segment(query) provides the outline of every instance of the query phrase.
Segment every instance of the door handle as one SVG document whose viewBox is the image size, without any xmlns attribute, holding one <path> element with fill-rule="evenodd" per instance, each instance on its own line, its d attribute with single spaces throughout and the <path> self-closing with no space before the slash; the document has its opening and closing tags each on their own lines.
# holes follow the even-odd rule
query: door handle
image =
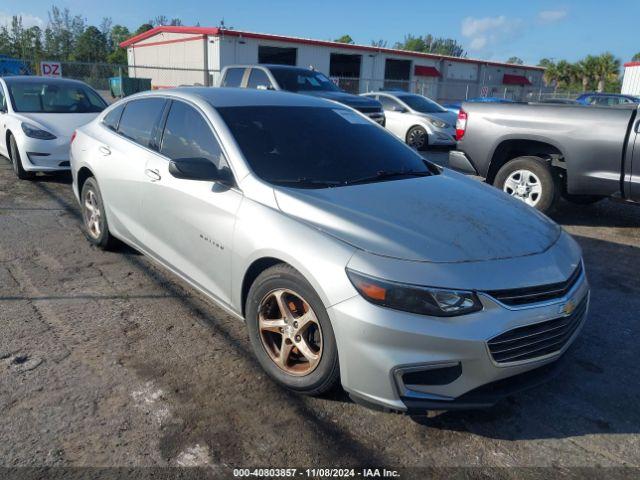
<svg viewBox="0 0 640 480">
<path fill-rule="evenodd" d="M 146 168 L 145 173 L 153 182 L 161 180 L 161 176 L 158 170 L 152 169 L 147 169 Z"/>
<path fill-rule="evenodd" d="M 101 146 L 100 145 L 99 150 L 104 156 L 107 156 L 111 154 L 111 150 L 106 146 Z"/>
</svg>

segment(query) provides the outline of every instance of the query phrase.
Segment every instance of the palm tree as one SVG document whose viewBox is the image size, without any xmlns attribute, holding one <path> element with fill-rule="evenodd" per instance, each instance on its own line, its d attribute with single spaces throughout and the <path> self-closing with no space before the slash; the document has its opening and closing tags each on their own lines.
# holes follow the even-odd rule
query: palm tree
<svg viewBox="0 0 640 480">
<path fill-rule="evenodd" d="M 614 57 L 611 53 L 607 52 L 602 54 L 596 58 L 596 66 L 595 70 L 597 81 L 597 92 L 604 92 L 606 81 L 609 80 L 614 80 L 619 74 L 621 64 L 619 58 Z"/>
<path fill-rule="evenodd" d="M 544 74 L 543 76 L 546 86 L 552 85 L 554 86 L 554 90 L 557 89 L 558 83 L 558 71 L 556 63 L 552 59 L 544 58 L 539 61 L 538 65 L 545 68 Z"/>
<path fill-rule="evenodd" d="M 560 60 L 556 65 L 558 73 L 558 83 L 564 87 L 567 88 L 573 83 L 576 76 L 576 71 L 573 65 L 565 60 Z"/>
<path fill-rule="evenodd" d="M 577 63 L 578 76 L 582 83 L 582 88 L 583 92 L 589 91 L 589 87 L 595 79 L 597 75 L 597 66 L 598 62 L 596 57 L 592 55 L 589 55 Z"/>
</svg>

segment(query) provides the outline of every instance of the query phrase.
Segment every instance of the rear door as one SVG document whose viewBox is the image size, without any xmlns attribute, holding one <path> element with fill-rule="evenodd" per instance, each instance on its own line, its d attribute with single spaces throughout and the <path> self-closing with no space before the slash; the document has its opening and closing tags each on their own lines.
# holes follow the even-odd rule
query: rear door
<svg viewBox="0 0 640 480">
<path fill-rule="evenodd" d="M 230 87 L 239 88 L 243 86 L 243 81 L 245 74 L 246 68 L 242 67 L 231 67 L 226 69 L 220 85 L 222 87 Z"/>
<path fill-rule="evenodd" d="M 402 140 L 405 141 L 408 128 L 407 123 L 407 116 L 404 108 L 397 100 L 385 95 L 379 95 L 377 99 L 381 102 L 385 114 L 386 122 L 385 127 Z"/>
<path fill-rule="evenodd" d="M 141 243 L 144 230 L 144 220 L 141 216 L 141 186 L 147 182 L 148 178 L 145 174 L 145 166 L 154 146 L 154 139 L 166 102 L 165 98 L 155 97 L 130 101 L 109 113 L 105 118 L 103 124 L 103 132 L 94 147 L 95 166 L 110 225 L 120 235 L 137 244 Z"/>
<path fill-rule="evenodd" d="M 158 153 L 147 159 L 146 172 L 152 172 L 155 178 L 149 178 L 143 189 L 142 211 L 145 218 L 149 220 L 145 242 L 151 252 L 163 261 L 199 286 L 225 303 L 230 303 L 230 291 L 232 240 L 236 214 L 243 196 L 238 189 L 210 181 L 189 180 L 175 178 L 169 172 L 170 160 L 181 158 L 205 158 L 220 168 L 229 168 L 221 146 L 208 120 L 195 106 L 182 101 L 173 100 L 170 105 Z"/>
<path fill-rule="evenodd" d="M 265 90 L 273 90 L 275 89 L 271 81 L 265 71 L 261 69 L 257 68 L 252 68 L 246 83 L 246 88 L 258 89 Z"/>
</svg>

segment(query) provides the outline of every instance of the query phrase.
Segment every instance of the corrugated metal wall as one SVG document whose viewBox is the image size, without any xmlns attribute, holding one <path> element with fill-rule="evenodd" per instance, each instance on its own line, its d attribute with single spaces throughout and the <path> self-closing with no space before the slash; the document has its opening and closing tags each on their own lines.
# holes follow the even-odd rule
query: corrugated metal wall
<svg viewBox="0 0 640 480">
<path fill-rule="evenodd" d="M 621 93 L 624 94 L 640 96 L 640 65 L 634 65 L 625 67 L 625 69 Z"/>
</svg>

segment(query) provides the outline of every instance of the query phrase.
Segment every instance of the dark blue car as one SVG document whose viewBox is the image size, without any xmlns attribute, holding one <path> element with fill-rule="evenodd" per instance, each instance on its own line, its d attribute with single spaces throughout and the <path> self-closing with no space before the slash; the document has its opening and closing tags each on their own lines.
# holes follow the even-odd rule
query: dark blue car
<svg viewBox="0 0 640 480">
<path fill-rule="evenodd" d="M 464 102 L 481 103 L 515 103 L 514 101 L 509 99 L 497 97 L 476 97 L 464 101 Z M 443 107 L 457 115 L 460 109 L 463 102 L 456 102 L 444 104 Z"/>
<path fill-rule="evenodd" d="M 577 97 L 576 101 L 582 104 L 587 105 L 613 106 L 622 105 L 640 104 L 640 98 L 629 95 L 606 93 L 585 93 Z"/>
</svg>

